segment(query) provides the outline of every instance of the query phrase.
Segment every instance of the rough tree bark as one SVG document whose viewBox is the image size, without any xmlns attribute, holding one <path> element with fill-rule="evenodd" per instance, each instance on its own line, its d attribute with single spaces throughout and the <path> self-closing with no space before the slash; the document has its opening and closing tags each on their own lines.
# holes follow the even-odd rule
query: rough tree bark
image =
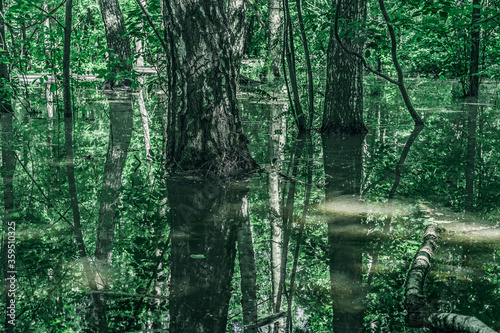
<svg viewBox="0 0 500 333">
<path fill-rule="evenodd" d="M 116 81 L 121 75 L 125 75 L 132 70 L 132 64 L 131 60 L 132 56 L 131 46 L 131 42 L 126 30 L 125 23 L 118 0 L 99 0 L 99 4 L 105 29 L 107 43 L 109 51 L 108 67 L 110 70 L 111 77 L 108 81 L 112 89 L 115 85 L 130 85 L 130 80 L 126 78 L 122 78 L 120 81 Z"/>
<path fill-rule="evenodd" d="M 363 119 L 363 63 L 353 55 L 345 51 L 343 47 L 337 42 L 334 28 L 332 28 L 330 34 L 330 39 L 327 56 L 327 73 L 324 111 L 322 127 L 322 132 L 327 133 L 335 133 L 358 134 L 367 132 Z M 342 42 L 346 48 L 358 54 L 362 53 L 364 45 L 364 41 L 356 29 L 348 25 L 357 22 L 361 22 L 366 19 L 367 11 L 367 0 L 343 1 L 339 7 L 336 2 L 342 0 L 333 0 L 333 8 L 340 7 L 336 15 L 340 15 L 345 21 L 340 33 L 349 33 L 353 36 L 350 38 L 345 38 Z"/>
<path fill-rule="evenodd" d="M 250 154 L 238 115 L 238 107 L 236 97 L 236 81 L 238 76 L 240 47 L 231 31 L 232 25 L 224 8 L 224 1 L 220 0 L 214 1 L 202 0 L 188 2 L 175 0 L 166 3 L 166 39 L 170 52 L 166 53 L 168 82 L 167 113 L 167 142 L 165 155 L 167 166 L 176 172 L 189 171 L 220 176 L 225 175 L 234 175 L 254 170 L 257 166 Z"/>
</svg>

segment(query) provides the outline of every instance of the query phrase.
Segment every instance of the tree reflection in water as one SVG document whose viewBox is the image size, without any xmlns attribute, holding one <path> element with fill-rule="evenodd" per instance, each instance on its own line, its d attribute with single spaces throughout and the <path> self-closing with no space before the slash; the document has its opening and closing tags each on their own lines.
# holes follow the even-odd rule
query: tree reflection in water
<svg viewBox="0 0 500 333">
<path fill-rule="evenodd" d="M 229 184 L 219 183 L 215 181 L 178 179 L 167 182 L 168 196 L 171 206 L 171 225 L 172 231 L 170 303 L 170 332 L 225 332 L 226 326 L 236 254 L 236 241 L 240 239 L 239 245 L 240 259 L 241 271 L 247 273 L 242 275 L 242 286 L 244 319 L 248 323 L 256 320 L 255 293 L 255 262 L 251 240 L 243 238 L 252 236 L 249 226 L 247 195 L 247 186 L 245 182 Z"/>
</svg>

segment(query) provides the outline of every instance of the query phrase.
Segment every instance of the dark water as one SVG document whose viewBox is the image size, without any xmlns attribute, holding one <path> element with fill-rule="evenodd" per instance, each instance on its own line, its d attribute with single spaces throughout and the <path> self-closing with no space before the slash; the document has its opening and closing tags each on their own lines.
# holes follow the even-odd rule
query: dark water
<svg viewBox="0 0 500 333">
<path fill-rule="evenodd" d="M 423 331 L 406 326 L 403 299 L 405 277 L 426 226 L 435 222 L 443 229 L 425 290 L 433 310 L 475 316 L 491 327 L 500 330 L 500 215 L 499 204 L 500 116 L 495 84 L 488 85 L 479 100 L 453 99 L 453 82 L 413 80 L 409 85 L 415 104 L 428 126 L 416 131 L 395 89 L 369 80 L 365 111 L 369 133 L 365 136 L 322 136 L 317 132 L 297 137 L 282 96 L 271 99 L 252 93 L 241 93 L 242 119 L 253 156 L 264 169 L 250 179 L 228 182 L 168 177 L 161 169 L 162 106 L 154 97 L 145 97 L 149 118 L 152 162 L 147 162 L 137 94 L 107 94 L 85 90 L 74 99 L 77 116 L 73 123 L 75 187 L 85 249 L 93 275 L 86 273 L 79 249 L 68 180 L 64 122 L 62 118 L 47 119 L 43 92 L 33 91 L 31 109 L 17 103 L 15 118 L 2 117 L 2 149 L 5 207 L 12 196 L 14 210 L 5 212 L 3 220 L 16 222 L 16 332 L 65 332 L 96 331 L 125 332 L 271 332 L 273 327 L 289 325 L 294 332 L 404 332 Z M 254 328 L 264 318 L 273 324 Z M 4 319 L 6 304 L 2 297 L 1 310 Z"/>
</svg>

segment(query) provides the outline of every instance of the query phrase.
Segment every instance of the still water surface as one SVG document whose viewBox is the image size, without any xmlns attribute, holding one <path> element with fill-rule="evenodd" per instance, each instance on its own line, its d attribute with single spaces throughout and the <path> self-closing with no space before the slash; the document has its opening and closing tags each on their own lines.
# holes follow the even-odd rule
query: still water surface
<svg viewBox="0 0 500 333">
<path fill-rule="evenodd" d="M 24 104 L 17 105 L 14 119 L 2 118 L 4 173 L 4 185 L 14 171 L 12 187 L 4 186 L 4 196 L 15 198 L 12 217 L 17 223 L 17 260 L 16 326 L 19 332 L 66 332 L 95 330 L 115 332 L 271 332 L 273 328 L 287 325 L 297 332 L 416 332 L 424 329 L 407 328 L 403 303 L 405 277 L 426 226 L 435 222 L 443 230 L 426 287 L 427 298 L 435 310 L 475 316 L 496 330 L 500 330 L 500 229 L 499 190 L 500 128 L 498 100 L 492 84 L 479 100 L 453 99 L 451 82 L 414 80 L 410 85 L 417 106 L 427 125 L 422 131 L 414 129 L 396 90 L 372 81 L 364 107 L 369 133 L 365 136 L 322 136 L 316 132 L 300 137 L 295 134 L 283 97 L 268 99 L 253 93 L 240 93 L 242 119 L 251 151 L 263 170 L 249 179 L 227 182 L 169 177 L 161 170 L 162 108 L 156 98 L 144 98 L 149 117 L 152 162 L 147 161 L 139 107 L 140 95 L 82 91 L 74 101 L 78 116 L 73 123 L 75 180 L 83 241 L 94 275 L 86 275 L 76 240 L 66 168 L 63 118 L 46 119 L 44 96 L 34 90 L 31 110 L 38 108 L 40 113 L 29 114 Z M 89 278 L 97 285 L 94 291 Z"/>
</svg>

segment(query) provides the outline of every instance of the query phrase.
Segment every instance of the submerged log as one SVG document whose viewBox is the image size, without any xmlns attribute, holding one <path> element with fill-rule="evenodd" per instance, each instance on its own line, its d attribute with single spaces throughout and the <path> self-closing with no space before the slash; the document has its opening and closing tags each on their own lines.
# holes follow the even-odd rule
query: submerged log
<svg viewBox="0 0 500 333">
<path fill-rule="evenodd" d="M 417 253 L 408 273 L 405 285 L 404 304 L 407 314 L 406 321 L 409 326 L 414 327 L 426 327 L 451 331 L 471 333 L 498 333 L 473 316 L 468 316 L 451 313 L 444 313 L 434 312 L 430 307 L 424 292 L 424 286 L 425 280 L 430 270 L 431 260 L 434 256 L 434 252 L 437 248 L 438 232 L 436 225 L 429 225 L 424 233 L 422 245 Z"/>
</svg>

